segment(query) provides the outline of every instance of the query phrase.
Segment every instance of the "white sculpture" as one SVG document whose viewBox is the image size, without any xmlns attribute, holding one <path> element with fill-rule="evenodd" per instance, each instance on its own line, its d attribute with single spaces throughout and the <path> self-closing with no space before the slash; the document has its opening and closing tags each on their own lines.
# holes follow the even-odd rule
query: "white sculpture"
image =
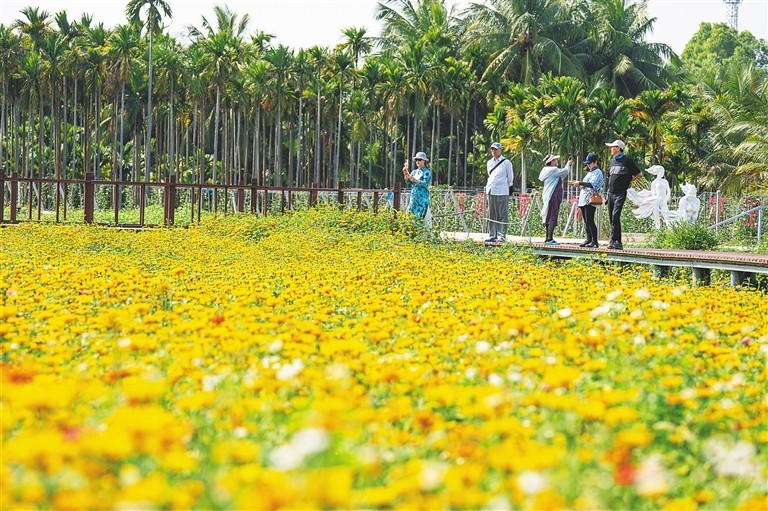
<svg viewBox="0 0 768 511">
<path fill-rule="evenodd" d="M 696 221 L 700 208 L 700 201 L 697 196 L 697 189 L 695 185 L 686 183 L 681 186 L 684 196 L 680 199 L 677 211 L 674 212 L 675 220 L 690 222 L 692 223 Z"/>
<path fill-rule="evenodd" d="M 663 166 L 659 165 L 654 165 L 646 170 L 657 177 L 652 181 L 650 190 L 646 190 L 638 191 L 630 188 L 627 193 L 627 198 L 638 207 L 632 210 L 637 219 L 643 218 L 652 217 L 654 221 L 654 225 L 656 229 L 660 229 L 662 219 L 668 228 L 676 218 L 676 214 L 668 209 L 668 203 L 670 196 L 670 189 L 668 181 L 663 177 L 665 170 Z"/>
</svg>

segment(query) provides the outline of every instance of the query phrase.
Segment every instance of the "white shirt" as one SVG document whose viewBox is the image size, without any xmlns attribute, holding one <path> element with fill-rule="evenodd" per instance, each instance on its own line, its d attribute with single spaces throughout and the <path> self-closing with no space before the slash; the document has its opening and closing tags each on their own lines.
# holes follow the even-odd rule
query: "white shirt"
<svg viewBox="0 0 768 511">
<path fill-rule="evenodd" d="M 509 194 L 509 188 L 513 183 L 513 167 L 510 161 L 501 156 L 497 159 L 490 159 L 487 163 L 487 171 L 489 174 L 485 188 L 485 192 L 490 195 L 503 195 L 505 196 Z M 491 173 L 491 171 L 501 160 L 505 160 L 494 169 Z"/>
</svg>

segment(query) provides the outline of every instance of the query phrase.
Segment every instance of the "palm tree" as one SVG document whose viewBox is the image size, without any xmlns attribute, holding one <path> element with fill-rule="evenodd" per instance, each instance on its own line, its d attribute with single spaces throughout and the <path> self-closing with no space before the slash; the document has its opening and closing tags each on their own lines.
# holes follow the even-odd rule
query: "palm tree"
<svg viewBox="0 0 768 511">
<path fill-rule="evenodd" d="M 36 7 L 25 7 L 20 11 L 27 20 L 17 20 L 14 24 L 14 28 L 18 28 L 22 33 L 30 38 L 36 51 L 43 45 L 46 35 L 51 32 L 50 25 L 50 12 L 42 10 Z"/>
<path fill-rule="evenodd" d="M 672 58 L 674 54 L 669 46 L 659 43 L 650 43 L 646 41 L 648 34 L 652 31 L 655 18 L 646 18 L 646 0 L 592 0 L 590 7 L 592 19 L 588 23 L 591 29 L 591 37 L 595 45 L 593 53 L 599 57 L 594 64 L 587 64 L 587 75 L 596 75 L 602 78 L 624 97 L 633 97 L 642 91 L 662 87 L 670 76 L 663 58 Z"/>
<path fill-rule="evenodd" d="M 347 40 L 340 46 L 347 50 L 349 55 L 352 57 L 355 68 L 360 68 L 360 58 L 371 52 L 373 45 L 373 38 L 367 37 L 366 34 L 366 28 L 362 27 L 360 28 L 351 27 L 341 30 Z"/>
<path fill-rule="evenodd" d="M 340 177 L 340 148 L 342 144 L 342 133 L 341 135 L 342 121 L 343 95 L 345 90 L 345 86 L 354 75 L 353 59 L 345 53 L 336 52 L 332 57 L 332 69 L 333 77 L 338 88 L 338 119 L 336 140 L 333 177 L 333 185 L 337 183 Z"/>
<path fill-rule="evenodd" d="M 164 0 L 129 0 L 125 10 L 126 15 L 131 22 L 138 25 L 142 25 L 141 12 L 146 6 L 146 19 L 144 26 L 146 27 L 149 39 L 148 56 L 148 84 L 147 107 L 147 122 L 145 152 L 145 181 L 149 181 L 150 153 L 152 130 L 152 97 L 153 63 L 152 57 L 153 53 L 153 36 L 160 31 L 160 27 L 163 17 L 172 17 L 172 11 L 168 3 Z"/>
<path fill-rule="evenodd" d="M 238 22 L 237 14 L 224 7 L 214 6 L 215 24 L 202 16 L 202 30 L 190 26 L 190 34 L 199 45 L 205 57 L 209 74 L 215 79 L 216 95 L 214 138 L 213 183 L 218 183 L 218 154 L 220 133 L 219 129 L 222 92 L 230 75 L 237 65 L 238 59 L 242 56 L 244 41 L 244 34 L 251 18 L 246 14 L 242 16 Z"/>
<path fill-rule="evenodd" d="M 313 177 L 313 183 L 320 183 L 321 157 L 321 135 L 320 131 L 321 123 L 321 100 L 322 82 L 321 78 L 323 69 L 328 58 L 328 53 L 326 48 L 318 46 L 314 46 L 309 49 L 309 53 L 315 67 L 315 84 L 317 96 L 316 104 L 315 131 L 314 166 Z"/>
<path fill-rule="evenodd" d="M 8 121 L 7 114 L 8 110 L 9 88 L 10 77 L 14 74 L 19 63 L 19 56 L 21 48 L 21 37 L 15 34 L 12 28 L 4 25 L 0 23 L 0 74 L 2 77 L 2 102 L 0 108 L 0 169 L 6 168 L 6 163 L 3 158 L 3 151 L 8 130 Z"/>
<path fill-rule="evenodd" d="M 630 101 L 632 116 L 641 121 L 644 130 L 647 130 L 649 140 L 651 144 L 651 164 L 661 163 L 664 158 L 664 123 L 668 113 L 677 108 L 677 99 L 674 93 L 669 91 L 656 90 L 642 91 L 637 97 Z"/>
<path fill-rule="evenodd" d="M 282 181 L 282 113 L 283 99 L 287 92 L 286 87 L 289 75 L 292 65 L 293 55 L 291 50 L 283 45 L 277 46 L 279 47 L 268 50 L 266 55 L 266 59 L 272 66 L 272 81 L 274 93 L 277 103 L 277 108 L 275 118 L 275 134 L 274 155 L 275 159 L 273 180 L 274 186 L 280 186 Z"/>
<path fill-rule="evenodd" d="M 479 43 L 489 48 L 492 53 L 491 59 L 484 72 L 484 76 L 500 76 L 525 84 L 534 84 L 542 74 L 552 71 L 555 75 L 583 76 L 584 72 L 579 62 L 569 50 L 570 35 L 573 31 L 572 10 L 568 9 L 565 3 L 558 0 L 489 0 L 488 4 L 474 4 L 471 8 L 467 40 L 472 44 Z"/>
<path fill-rule="evenodd" d="M 122 169 L 124 163 L 122 159 L 124 151 L 125 101 L 126 85 L 130 79 L 139 48 L 139 41 L 140 35 L 131 25 L 119 25 L 110 36 L 111 72 L 115 80 L 120 86 L 120 129 L 119 134 L 120 148 L 118 153 L 121 158 L 116 163 L 116 168 L 114 174 L 114 180 L 122 180 L 122 173 L 118 172 L 117 168 Z"/>
</svg>

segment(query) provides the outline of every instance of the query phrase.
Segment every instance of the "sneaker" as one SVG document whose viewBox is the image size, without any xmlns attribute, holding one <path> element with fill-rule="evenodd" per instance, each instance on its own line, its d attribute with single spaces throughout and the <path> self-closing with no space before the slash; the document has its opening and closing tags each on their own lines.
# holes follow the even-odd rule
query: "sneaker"
<svg viewBox="0 0 768 511">
<path fill-rule="evenodd" d="M 586 247 L 591 248 L 599 248 L 599 244 L 596 242 L 591 242 L 590 244 L 586 245 Z"/>
<path fill-rule="evenodd" d="M 545 241 L 545 244 L 548 245 L 557 245 L 561 244 L 552 239 L 552 240 Z"/>
<path fill-rule="evenodd" d="M 590 247 L 592 242 L 588 241 L 586 241 L 578 245 L 580 247 Z"/>
<path fill-rule="evenodd" d="M 498 240 L 494 237 L 487 238 L 489 239 L 484 240 L 485 243 L 494 243 Z"/>
<path fill-rule="evenodd" d="M 506 241 L 504 237 L 500 237 L 496 239 L 496 242 L 500 243 L 504 243 Z"/>
<path fill-rule="evenodd" d="M 622 244 L 620 243 L 614 243 L 612 248 L 615 250 L 622 250 L 624 249 Z"/>
</svg>

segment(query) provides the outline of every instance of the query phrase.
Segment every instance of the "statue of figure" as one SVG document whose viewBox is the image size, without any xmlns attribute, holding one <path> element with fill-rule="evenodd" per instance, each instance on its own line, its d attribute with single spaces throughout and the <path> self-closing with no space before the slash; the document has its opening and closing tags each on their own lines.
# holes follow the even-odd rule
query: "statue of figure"
<svg viewBox="0 0 768 511">
<path fill-rule="evenodd" d="M 656 229 L 661 229 L 661 220 L 663 219 L 666 226 L 669 227 L 675 218 L 674 213 L 668 209 L 668 203 L 670 196 L 670 189 L 668 181 L 663 177 L 665 170 L 663 166 L 659 165 L 654 165 L 645 170 L 657 177 L 652 181 L 650 190 L 637 191 L 631 188 L 627 191 L 627 198 L 638 207 L 632 210 L 637 219 L 643 218 L 652 217 L 654 221 L 654 225 Z"/>
<path fill-rule="evenodd" d="M 684 221 L 692 223 L 696 221 L 700 208 L 700 201 L 697 196 L 697 189 L 695 185 L 686 183 L 681 186 L 684 196 L 680 199 L 677 211 L 674 212 L 675 219 L 679 221 Z"/>
</svg>

